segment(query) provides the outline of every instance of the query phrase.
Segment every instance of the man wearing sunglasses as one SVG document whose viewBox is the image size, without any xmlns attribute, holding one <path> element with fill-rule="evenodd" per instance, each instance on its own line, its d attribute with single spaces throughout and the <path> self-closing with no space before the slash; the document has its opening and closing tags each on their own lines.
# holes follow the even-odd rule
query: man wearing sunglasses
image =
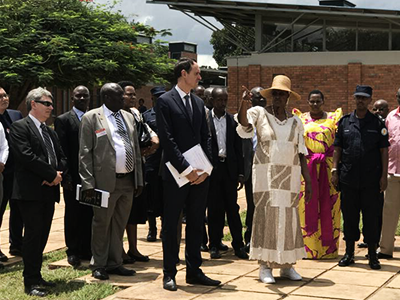
<svg viewBox="0 0 400 300">
<path fill-rule="evenodd" d="M 59 184 L 62 179 L 62 174 L 66 169 L 66 159 L 62 150 L 56 133 L 44 123 L 50 118 L 53 107 L 53 99 L 51 93 L 40 87 L 29 92 L 26 98 L 28 116 L 13 123 L 10 130 L 10 147 L 15 159 L 14 186 L 12 198 L 16 200 L 21 213 L 25 228 L 22 251 L 24 266 L 23 274 L 24 278 L 25 292 L 29 295 L 42 297 L 46 296 L 45 288 L 54 286 L 56 284 L 44 280 L 41 275 L 41 268 L 43 252 L 47 242 L 54 212 L 54 203 L 59 202 L 60 196 Z"/>
</svg>

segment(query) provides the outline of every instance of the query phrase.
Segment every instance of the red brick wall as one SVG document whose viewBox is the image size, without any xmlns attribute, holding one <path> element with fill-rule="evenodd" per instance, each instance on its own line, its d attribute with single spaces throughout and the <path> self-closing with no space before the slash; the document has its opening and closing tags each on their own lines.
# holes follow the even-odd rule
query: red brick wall
<svg viewBox="0 0 400 300">
<path fill-rule="evenodd" d="M 298 108 L 303 111 L 309 110 L 306 100 L 310 91 L 314 89 L 319 89 L 325 94 L 325 104 L 324 109 L 328 111 L 332 111 L 341 106 L 345 114 L 351 112 L 355 107 L 352 95 L 357 84 L 365 84 L 373 86 L 373 101 L 383 98 L 388 101 L 391 110 L 397 107 L 397 103 L 395 95 L 400 86 L 400 70 L 399 66 L 391 65 L 364 65 L 360 63 L 349 63 L 348 65 L 328 66 L 304 66 L 282 67 L 272 67 L 256 65 L 250 65 L 246 67 L 228 67 L 228 89 L 229 95 L 228 108 L 231 113 L 236 113 L 240 102 L 241 94 L 241 86 L 244 85 L 250 89 L 257 86 L 261 86 L 267 88 L 271 86 L 273 76 L 280 74 L 287 75 L 292 81 L 292 89 L 301 95 L 302 99 L 299 101 L 292 101 L 288 105 L 291 110 L 294 107 Z M 271 103 L 269 99 L 267 103 Z"/>
</svg>

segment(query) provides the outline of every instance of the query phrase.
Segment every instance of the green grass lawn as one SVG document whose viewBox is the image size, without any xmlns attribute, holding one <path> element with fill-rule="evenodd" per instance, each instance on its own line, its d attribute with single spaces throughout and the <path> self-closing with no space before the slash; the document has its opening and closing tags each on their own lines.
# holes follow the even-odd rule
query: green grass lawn
<svg viewBox="0 0 400 300">
<path fill-rule="evenodd" d="M 42 273 L 44 280 L 53 281 L 58 285 L 54 288 L 48 289 L 49 293 L 46 299 L 79 300 L 95 300 L 104 298 L 120 290 L 120 289 L 109 284 L 91 284 L 72 282 L 71 280 L 85 275 L 90 274 L 91 270 L 76 270 L 71 267 L 65 268 L 61 268 L 50 270 L 48 268 L 48 264 L 65 258 L 65 249 L 56 251 L 44 255 L 44 259 L 42 269 Z M 23 269 L 23 264 L 22 262 L 7 268 L 0 271 L 0 298 L 1 300 L 40 299 L 38 298 L 34 298 L 25 294 L 24 289 L 22 273 Z"/>
</svg>

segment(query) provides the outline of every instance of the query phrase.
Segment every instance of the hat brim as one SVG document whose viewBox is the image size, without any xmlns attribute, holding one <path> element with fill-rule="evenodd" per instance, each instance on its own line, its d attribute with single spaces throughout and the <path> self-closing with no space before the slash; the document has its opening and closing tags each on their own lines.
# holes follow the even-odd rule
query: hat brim
<svg viewBox="0 0 400 300">
<path fill-rule="evenodd" d="M 167 92 L 165 91 L 161 91 L 151 94 L 155 96 L 161 95 Z"/>
<path fill-rule="evenodd" d="M 371 98 L 371 95 L 367 93 L 361 92 L 357 92 L 352 95 L 357 96 L 361 96 Z"/>
<path fill-rule="evenodd" d="M 272 88 L 265 89 L 260 91 L 260 93 L 263 97 L 267 99 L 268 98 L 272 98 L 272 92 L 273 90 L 277 90 L 277 88 L 271 87 Z M 300 100 L 301 98 L 301 96 L 297 93 L 288 89 L 280 88 L 279 89 L 279 90 L 283 90 L 288 92 L 290 93 L 289 98 L 289 100 Z"/>
</svg>

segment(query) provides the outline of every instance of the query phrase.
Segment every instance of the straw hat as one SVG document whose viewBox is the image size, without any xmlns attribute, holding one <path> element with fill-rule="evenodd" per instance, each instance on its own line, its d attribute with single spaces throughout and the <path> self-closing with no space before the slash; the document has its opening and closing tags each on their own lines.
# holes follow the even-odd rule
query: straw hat
<svg viewBox="0 0 400 300">
<path fill-rule="evenodd" d="M 284 75 L 276 75 L 273 80 L 272 85 L 270 88 L 260 91 L 261 95 L 265 98 L 271 98 L 272 96 L 272 91 L 275 90 L 280 90 L 287 91 L 290 93 L 289 98 L 289 100 L 293 99 L 296 100 L 300 100 L 301 96 L 295 92 L 291 90 L 291 82 L 290 78 Z"/>
</svg>

